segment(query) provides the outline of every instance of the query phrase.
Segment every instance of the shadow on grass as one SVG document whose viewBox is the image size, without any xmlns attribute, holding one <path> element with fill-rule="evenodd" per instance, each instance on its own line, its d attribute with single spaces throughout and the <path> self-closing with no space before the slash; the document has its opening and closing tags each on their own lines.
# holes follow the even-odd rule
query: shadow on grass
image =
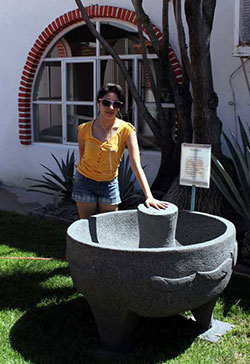
<svg viewBox="0 0 250 364">
<path fill-rule="evenodd" d="M 8 245 L 11 249 L 15 248 L 21 251 L 34 253 L 38 256 L 44 257 L 61 258 L 65 258 L 66 234 L 67 226 L 62 224 L 47 221 L 41 218 L 21 215 L 11 212 L 0 210 L 0 244 Z M 10 255 L 16 255 L 15 253 Z"/>
<path fill-rule="evenodd" d="M 43 288 L 42 283 L 55 276 L 61 276 L 63 280 L 69 273 L 68 268 L 59 268 L 53 269 L 49 272 L 40 270 L 39 272 L 24 272 L 17 270 L 12 274 L 1 274 L 0 281 L 1 292 L 0 297 L 0 309 L 3 310 L 7 308 L 10 309 L 17 309 L 26 310 L 35 307 L 40 302 L 45 299 L 49 300 L 49 299 L 53 298 L 57 301 L 68 298 L 68 297 L 76 292 L 72 287 L 51 288 L 53 289 Z"/>
<path fill-rule="evenodd" d="M 46 307 L 36 308 L 29 311 L 20 319 L 16 323 L 12 328 L 10 334 L 10 341 L 13 349 L 19 352 L 26 360 L 36 364 L 90 364 L 108 362 L 96 355 L 96 353 L 100 346 L 98 335 L 92 314 L 87 302 L 83 297 L 78 297 L 66 302 L 63 302 L 58 305 L 51 305 Z M 188 320 L 182 317 L 171 317 L 169 318 L 153 319 L 141 318 L 131 338 L 134 344 L 133 352 L 120 359 L 114 362 L 129 363 L 155 363 L 177 357 L 189 347 L 198 333 L 196 327 Z"/>
<path fill-rule="evenodd" d="M 30 310 L 18 320 L 11 330 L 10 335 L 10 341 L 13 349 L 19 352 L 26 360 L 36 364 L 71 364 L 93 363 L 92 357 L 98 346 L 98 338 L 95 326 L 91 312 L 85 300 L 80 297 L 76 299 L 56 305 L 51 305 Z"/>
<path fill-rule="evenodd" d="M 40 283 L 59 275 L 64 276 L 68 274 L 68 268 L 56 268 L 47 273 L 17 274 L 13 282 L 13 275 L 8 278 L 3 277 L 0 283 L 2 289 L 0 299 L 0 308 L 19 308 L 27 311 L 13 326 L 10 333 L 10 341 L 13 349 L 19 352 L 26 360 L 36 364 L 86 364 L 103 363 L 104 361 L 97 357 L 96 352 L 100 345 L 96 328 L 92 314 L 86 300 L 81 296 L 75 294 L 75 289 L 66 287 L 48 290 L 43 288 Z M 164 362 L 177 357 L 187 349 L 201 332 L 193 321 L 180 316 L 162 318 L 140 318 L 131 338 L 134 350 L 123 359 L 115 362 L 127 363 L 146 364 Z M 232 306 L 240 299 L 232 289 L 238 287 L 237 282 L 231 282 L 221 297 L 224 308 L 224 317 L 230 311 Z M 245 313 L 250 311 L 249 298 L 241 298 L 240 304 Z M 45 307 L 37 307 L 37 303 L 44 302 Z"/>
<path fill-rule="evenodd" d="M 133 335 L 133 339 L 135 344 L 135 351 L 132 357 L 131 354 L 131 361 L 125 361 L 131 363 L 152 364 L 166 361 L 177 357 L 187 349 L 190 347 L 196 337 L 202 332 L 198 327 L 195 322 L 179 315 L 178 316 L 158 318 L 141 318 Z"/>
<path fill-rule="evenodd" d="M 232 307 L 233 306 L 239 304 L 242 310 L 246 313 L 250 313 L 250 293 L 249 286 L 250 282 L 249 278 L 242 277 L 238 276 L 232 276 L 230 281 L 228 285 L 221 296 L 223 303 L 224 308 L 223 313 L 224 316 L 228 316 L 226 315 L 231 311 Z"/>
<path fill-rule="evenodd" d="M 239 298 L 250 299 L 250 292 L 249 288 L 250 282 L 250 278 L 247 278 L 243 276 L 241 277 L 242 276 L 233 275 L 231 278 L 229 283 L 224 292 L 227 296 L 234 296 L 235 298 Z"/>
</svg>

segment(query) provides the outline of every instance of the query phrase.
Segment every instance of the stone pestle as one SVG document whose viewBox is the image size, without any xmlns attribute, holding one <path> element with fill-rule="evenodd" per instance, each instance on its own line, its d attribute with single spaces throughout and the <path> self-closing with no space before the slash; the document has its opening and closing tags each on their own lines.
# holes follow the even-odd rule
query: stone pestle
<svg viewBox="0 0 250 364">
<path fill-rule="evenodd" d="M 178 213 L 178 209 L 176 205 L 168 203 L 168 208 L 158 210 L 152 207 L 147 208 L 144 204 L 140 204 L 137 209 L 138 216 L 139 230 L 140 239 L 139 240 L 139 248 L 160 248 L 175 247 L 176 245 L 175 234 L 176 230 Z"/>
</svg>

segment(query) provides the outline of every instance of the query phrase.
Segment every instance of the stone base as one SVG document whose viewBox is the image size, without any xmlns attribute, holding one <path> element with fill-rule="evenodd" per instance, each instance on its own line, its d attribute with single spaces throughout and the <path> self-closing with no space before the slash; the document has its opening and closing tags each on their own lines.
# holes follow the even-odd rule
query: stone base
<svg viewBox="0 0 250 364">
<path fill-rule="evenodd" d="M 166 326 L 167 330 L 169 323 L 171 326 L 171 321 L 167 321 L 174 318 L 178 326 L 179 331 L 183 333 L 184 339 L 188 337 L 192 341 L 197 337 L 203 340 L 213 343 L 219 342 L 220 338 L 229 331 L 233 329 L 233 325 L 219 320 L 213 319 L 213 326 L 209 329 L 200 333 L 201 329 L 194 318 L 195 317 L 187 318 L 181 314 L 174 317 L 154 318 L 142 318 L 140 319 L 147 323 L 148 328 L 150 321 L 153 327 L 159 324 L 159 332 Z M 103 348 L 99 348 L 95 354 L 95 358 L 98 359 L 104 360 L 109 362 L 125 360 L 126 363 L 127 356 L 136 354 L 136 346 L 131 341 L 127 341 L 126 345 L 124 345 L 117 350 L 106 350 Z"/>
<path fill-rule="evenodd" d="M 233 325 L 222 321 L 216 320 L 214 318 L 212 327 L 208 330 L 204 332 L 198 336 L 199 338 L 205 340 L 209 342 L 213 342 L 214 343 L 219 341 L 221 337 L 222 336 L 228 331 L 232 330 L 233 326 Z"/>
</svg>

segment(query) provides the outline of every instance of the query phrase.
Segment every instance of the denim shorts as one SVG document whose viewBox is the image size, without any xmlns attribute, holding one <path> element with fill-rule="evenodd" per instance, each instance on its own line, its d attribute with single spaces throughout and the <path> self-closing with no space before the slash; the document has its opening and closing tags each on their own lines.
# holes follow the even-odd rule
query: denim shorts
<svg viewBox="0 0 250 364">
<path fill-rule="evenodd" d="M 118 178 L 116 178 L 110 181 L 96 181 L 88 178 L 84 176 L 77 171 L 76 171 L 73 185 L 72 198 L 74 200 L 77 202 L 87 202 L 100 203 L 112 205 L 117 205 L 121 202 L 119 189 Z"/>
</svg>

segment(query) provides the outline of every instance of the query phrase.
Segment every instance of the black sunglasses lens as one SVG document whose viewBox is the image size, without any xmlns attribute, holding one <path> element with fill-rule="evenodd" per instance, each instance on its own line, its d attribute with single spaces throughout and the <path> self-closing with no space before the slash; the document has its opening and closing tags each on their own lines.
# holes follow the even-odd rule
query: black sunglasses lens
<svg viewBox="0 0 250 364">
<path fill-rule="evenodd" d="M 111 103 L 109 100 L 103 99 L 102 101 L 102 105 L 105 107 L 110 107 Z"/>
<path fill-rule="evenodd" d="M 122 106 L 121 102 L 117 101 L 118 102 L 114 102 L 113 107 L 118 109 L 121 108 L 121 104 Z"/>
<path fill-rule="evenodd" d="M 102 99 L 102 105 L 105 107 L 110 107 L 112 103 L 113 105 L 113 107 L 117 109 L 120 109 L 122 105 L 123 104 L 119 101 L 115 101 L 113 102 L 111 101 L 106 99 Z"/>
</svg>

